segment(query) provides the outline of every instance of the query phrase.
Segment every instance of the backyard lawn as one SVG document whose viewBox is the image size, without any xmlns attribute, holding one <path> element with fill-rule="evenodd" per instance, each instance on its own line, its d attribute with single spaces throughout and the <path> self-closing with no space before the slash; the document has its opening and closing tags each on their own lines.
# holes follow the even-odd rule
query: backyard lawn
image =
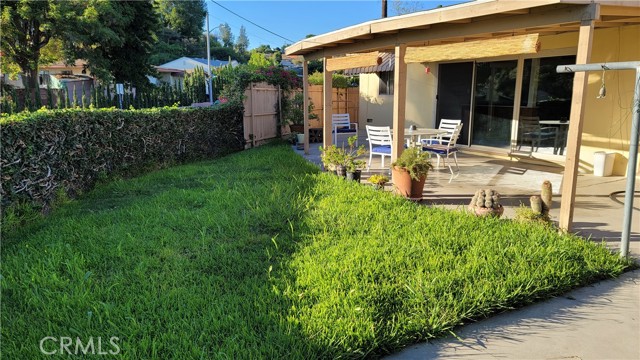
<svg viewBox="0 0 640 360">
<path fill-rule="evenodd" d="M 618 276 L 629 264 L 599 245 L 576 237 L 559 235 L 541 225 L 524 225 L 507 220 L 475 218 L 465 213 L 421 206 L 361 184 L 350 183 L 320 171 L 295 154 L 287 145 L 272 145 L 217 159 L 158 171 L 134 179 L 114 181 L 56 209 L 50 216 L 2 236 L 1 288 L 2 354 L 5 359 L 47 358 L 39 349 L 43 337 L 103 338 L 103 351 L 111 337 L 115 337 L 121 357 L 131 359 L 241 359 L 275 358 L 290 359 L 377 357 L 395 351 L 406 345 L 448 333 L 465 322 L 536 301 L 603 278 Z M 54 351 L 60 345 L 50 341 L 45 350 Z"/>
</svg>

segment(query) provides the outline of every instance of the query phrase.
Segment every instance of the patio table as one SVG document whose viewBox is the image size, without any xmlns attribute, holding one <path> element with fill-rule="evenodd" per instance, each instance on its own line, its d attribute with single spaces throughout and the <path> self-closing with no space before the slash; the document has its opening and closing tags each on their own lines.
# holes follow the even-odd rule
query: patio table
<svg viewBox="0 0 640 360">
<path fill-rule="evenodd" d="M 430 128 L 421 128 L 415 129 L 405 128 L 405 137 L 407 137 L 407 146 L 415 145 L 418 144 L 418 138 L 422 136 L 429 137 L 429 138 L 438 136 L 439 135 L 447 134 L 446 130 Z"/>
</svg>

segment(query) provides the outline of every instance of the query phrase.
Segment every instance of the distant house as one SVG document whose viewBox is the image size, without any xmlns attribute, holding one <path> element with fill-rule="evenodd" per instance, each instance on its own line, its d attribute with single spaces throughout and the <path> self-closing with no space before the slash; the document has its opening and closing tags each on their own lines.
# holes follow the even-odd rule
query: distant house
<svg viewBox="0 0 640 360">
<path fill-rule="evenodd" d="M 208 72 L 208 62 L 206 58 L 198 58 L 182 57 L 177 59 L 158 66 L 157 68 L 161 68 L 182 71 L 188 73 L 192 72 L 196 67 L 202 67 L 207 74 Z M 234 60 L 232 61 L 226 61 L 211 59 L 210 65 L 212 69 L 218 68 L 230 65 L 234 67 L 238 66 L 238 62 Z"/>
<path fill-rule="evenodd" d="M 293 57 L 283 56 L 281 62 L 280 60 L 280 64 L 284 69 L 294 71 L 299 75 L 302 76 L 303 68 L 301 62 L 302 61 L 294 61 L 299 57 Z"/>
<path fill-rule="evenodd" d="M 157 86 L 161 82 L 174 86 L 177 84 L 182 85 L 184 80 L 184 75 L 185 71 L 183 70 L 162 67 L 157 65 L 155 68 L 159 74 L 159 78 L 152 77 L 148 77 L 151 83 Z"/>
</svg>

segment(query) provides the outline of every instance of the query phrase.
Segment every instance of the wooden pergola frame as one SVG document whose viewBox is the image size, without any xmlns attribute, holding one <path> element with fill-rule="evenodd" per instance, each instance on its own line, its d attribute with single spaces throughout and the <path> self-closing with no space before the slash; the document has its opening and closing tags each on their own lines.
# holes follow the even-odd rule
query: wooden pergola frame
<svg viewBox="0 0 640 360">
<path fill-rule="evenodd" d="M 309 60 L 324 59 L 325 69 L 329 59 L 350 54 L 380 52 L 395 52 L 393 130 L 392 162 L 400 155 L 403 149 L 402 142 L 396 140 L 404 138 L 406 99 L 406 68 L 405 55 L 408 48 L 481 41 L 529 34 L 550 35 L 566 33 L 578 33 L 576 64 L 586 64 L 590 60 L 594 29 L 599 28 L 615 27 L 631 24 L 640 24 L 640 6 L 632 2 L 601 0 L 549 0 L 505 1 L 489 0 L 468 3 L 406 15 L 372 21 L 303 40 L 286 48 L 286 55 L 301 55 L 304 59 L 304 69 Z M 584 97 L 588 80 L 584 73 L 577 73 L 574 78 L 573 93 L 568 136 L 559 225 L 561 229 L 571 231 L 584 115 Z M 331 144 L 331 126 L 325 123 L 331 119 L 331 71 L 324 71 L 324 127 L 323 138 L 325 147 Z M 513 118 L 517 125 L 520 108 L 514 105 Z M 305 127 L 305 152 L 308 153 L 308 129 Z M 308 108 L 308 99 L 306 95 L 304 109 Z M 305 77 L 304 88 L 306 93 L 308 85 Z M 522 74 L 519 70 L 520 82 Z"/>
</svg>

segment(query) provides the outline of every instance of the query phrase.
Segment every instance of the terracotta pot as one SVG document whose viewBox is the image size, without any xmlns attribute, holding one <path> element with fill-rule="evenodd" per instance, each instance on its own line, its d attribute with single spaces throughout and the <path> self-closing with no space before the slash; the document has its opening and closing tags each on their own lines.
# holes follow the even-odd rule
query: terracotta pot
<svg viewBox="0 0 640 360">
<path fill-rule="evenodd" d="M 418 201 L 422 199 L 422 195 L 426 178 L 426 176 L 418 180 L 413 180 L 410 175 L 408 171 L 402 168 L 392 167 L 392 177 L 394 186 L 397 192 L 402 195 L 412 200 Z"/>
<path fill-rule="evenodd" d="M 469 205 L 469 210 L 475 214 L 477 216 L 481 217 L 490 216 L 497 217 L 500 218 L 504 211 L 504 207 L 501 205 L 496 209 L 490 208 L 479 207 L 475 205 Z"/>
</svg>

